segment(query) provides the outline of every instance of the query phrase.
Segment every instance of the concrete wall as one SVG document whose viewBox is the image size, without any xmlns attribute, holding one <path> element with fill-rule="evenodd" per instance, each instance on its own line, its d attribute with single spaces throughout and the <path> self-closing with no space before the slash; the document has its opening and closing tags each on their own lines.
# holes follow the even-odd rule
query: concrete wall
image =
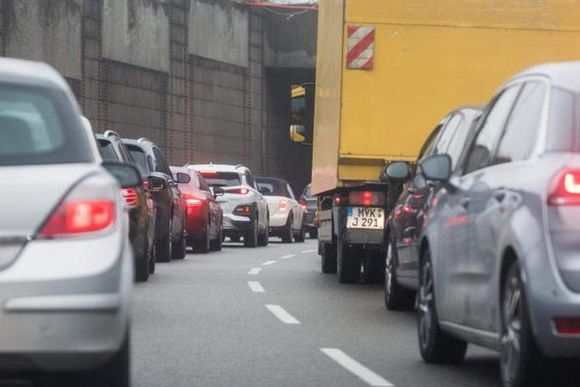
<svg viewBox="0 0 580 387">
<path fill-rule="evenodd" d="M 189 17 L 190 21 L 189 36 L 189 53 L 196 56 L 244 67 L 248 66 L 249 55 L 248 50 L 249 16 L 248 10 L 227 0 L 198 0 L 192 2 Z"/>
<path fill-rule="evenodd" d="M 106 58 L 146 68 L 165 72 L 169 71 L 169 21 L 167 13 L 167 6 L 168 0 L 105 0 L 103 14 L 103 56 Z"/>
</svg>

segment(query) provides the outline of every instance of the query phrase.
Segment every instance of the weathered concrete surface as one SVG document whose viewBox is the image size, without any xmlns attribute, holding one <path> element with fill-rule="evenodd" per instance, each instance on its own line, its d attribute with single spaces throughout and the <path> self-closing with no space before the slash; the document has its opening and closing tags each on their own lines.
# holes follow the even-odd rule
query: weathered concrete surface
<svg viewBox="0 0 580 387">
<path fill-rule="evenodd" d="M 168 0 L 104 0 L 103 21 L 103 57 L 147 68 L 165 72 L 169 71 L 169 20 L 165 6 Z"/>
<path fill-rule="evenodd" d="M 248 67 L 249 54 L 248 50 L 249 28 L 249 11 L 241 6 L 226 0 L 193 0 L 190 5 L 189 24 L 189 54 L 244 67 Z"/>
<path fill-rule="evenodd" d="M 81 75 L 81 13 L 83 0 L 4 0 L 5 44 L 4 52 L 6 56 L 47 62 L 57 68 L 64 76 L 79 79 Z"/>
</svg>

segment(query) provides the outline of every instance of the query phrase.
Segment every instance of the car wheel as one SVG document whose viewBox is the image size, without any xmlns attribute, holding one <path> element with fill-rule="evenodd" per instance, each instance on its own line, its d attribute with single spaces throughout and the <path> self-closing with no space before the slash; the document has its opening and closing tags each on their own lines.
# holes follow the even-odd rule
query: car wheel
<svg viewBox="0 0 580 387">
<path fill-rule="evenodd" d="M 145 244 L 143 256 L 136 260 L 135 269 L 135 278 L 137 282 L 145 282 L 148 280 L 150 272 L 150 263 L 153 259 L 149 246 L 149 242 L 146 240 Z"/>
<path fill-rule="evenodd" d="M 153 245 L 150 247 L 152 252 L 151 257 L 151 258 L 149 261 L 149 272 L 150 274 L 154 274 L 155 273 L 157 257 L 156 256 L 156 249 L 155 244 L 151 244 Z"/>
<path fill-rule="evenodd" d="M 391 239 L 389 237 L 388 242 L 385 263 L 385 270 L 384 293 L 385 305 L 386 309 L 393 311 L 409 310 L 413 308 L 415 293 L 409 290 L 404 288 L 399 285 L 396 276 L 396 255 L 394 245 Z"/>
<path fill-rule="evenodd" d="M 204 254 L 209 252 L 210 250 L 210 242 L 209 223 L 208 223 L 205 230 L 201 236 L 200 238 L 193 239 L 192 244 L 194 253 L 200 253 Z"/>
<path fill-rule="evenodd" d="M 313 230 L 309 231 L 309 237 L 312 239 L 317 239 L 318 235 L 318 231 L 316 230 Z"/>
<path fill-rule="evenodd" d="M 300 230 L 296 233 L 294 235 L 294 240 L 299 243 L 301 243 L 305 241 L 305 233 L 306 233 L 305 229 L 305 225 L 302 223 Z"/>
<path fill-rule="evenodd" d="M 259 236 L 258 241 L 258 245 L 262 247 L 264 247 L 268 245 L 269 243 L 269 224 L 265 229 L 264 233 Z"/>
<path fill-rule="evenodd" d="M 467 347 L 467 343 L 451 336 L 441 330 L 438 321 L 437 313 L 435 307 L 435 298 L 433 272 L 432 263 L 428 249 L 424 254 L 420 269 L 419 302 L 419 311 L 417 319 L 417 327 L 418 331 L 419 347 L 422 358 L 428 363 L 437 363 L 454 364 L 459 363 L 464 359 Z"/>
<path fill-rule="evenodd" d="M 337 261 L 336 246 L 333 244 L 325 243 L 321 243 L 320 249 L 321 257 L 321 269 L 322 273 L 328 274 L 337 272 Z"/>
<path fill-rule="evenodd" d="M 185 232 L 186 231 L 182 230 L 181 236 L 177 241 L 172 244 L 172 258 L 175 259 L 181 259 L 185 258 L 186 254 L 186 239 Z"/>
<path fill-rule="evenodd" d="M 156 254 L 159 262 L 171 262 L 171 250 L 172 252 L 171 243 L 171 236 L 168 234 L 163 238 L 157 241 L 156 246 Z"/>
<path fill-rule="evenodd" d="M 286 224 L 283 231 L 282 230 L 281 238 L 283 243 L 292 243 L 292 231 L 291 227 L 293 222 L 293 215 L 289 213 Z"/>
<path fill-rule="evenodd" d="M 99 387 L 107 386 L 108 387 L 130 387 L 130 342 L 129 333 L 127 333 L 123 343 L 118 351 L 103 365 L 97 369 L 89 372 L 82 377 L 83 380 L 70 384 L 76 386 Z"/>
<path fill-rule="evenodd" d="M 215 240 L 210 242 L 210 249 L 213 251 L 221 251 L 222 249 L 224 236 L 223 238 L 223 229 L 220 227 L 218 235 Z"/>
<path fill-rule="evenodd" d="M 501 325 L 500 348 L 500 366 L 502 385 L 506 387 L 519 387 L 530 386 L 542 379 L 542 365 L 547 363 L 542 357 L 535 344 L 531 329 L 525 296 L 525 291 L 522 284 L 518 262 L 513 262 L 507 271 L 501 287 Z"/>
<path fill-rule="evenodd" d="M 244 237 L 244 246 L 247 247 L 257 247 L 258 241 L 258 232 L 257 228 L 256 215 L 254 215 L 253 220 L 252 218 L 250 229 L 249 229 Z"/>
<path fill-rule="evenodd" d="M 339 283 L 352 283 L 358 281 L 360 277 L 360 264 L 359 259 L 356 255 L 358 249 L 351 247 L 346 243 L 338 241 L 337 244 L 337 274 Z"/>
</svg>

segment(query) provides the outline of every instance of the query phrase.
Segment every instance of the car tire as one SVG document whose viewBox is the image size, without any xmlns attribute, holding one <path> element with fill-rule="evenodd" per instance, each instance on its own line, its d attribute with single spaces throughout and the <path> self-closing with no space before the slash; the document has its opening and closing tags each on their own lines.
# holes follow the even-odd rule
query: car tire
<svg viewBox="0 0 580 387">
<path fill-rule="evenodd" d="M 321 243 L 320 251 L 321 255 L 321 269 L 322 273 L 327 274 L 337 273 L 337 258 L 336 245 L 328 243 Z"/>
<path fill-rule="evenodd" d="M 258 246 L 265 247 L 269 244 L 269 226 L 267 226 L 264 231 L 264 233 L 259 236 L 258 239 Z"/>
<path fill-rule="evenodd" d="M 256 220 L 257 216 L 255 214 L 252 220 L 250 228 L 246 233 L 244 237 L 244 246 L 246 247 L 250 247 L 252 248 L 257 247 L 258 241 L 258 235 L 257 224 Z"/>
<path fill-rule="evenodd" d="M 117 352 L 104 364 L 95 370 L 87 372 L 81 379 L 80 381 L 71 381 L 71 386 L 100 387 L 106 386 L 109 387 L 130 387 L 130 337 L 128 331 L 123 342 L 123 343 Z"/>
<path fill-rule="evenodd" d="M 209 222 L 207 226 L 206 224 L 206 230 L 200 238 L 194 239 L 192 240 L 193 252 L 196 253 L 206 254 L 210 251 L 211 245 L 209 233 Z"/>
<path fill-rule="evenodd" d="M 172 249 L 171 242 L 171 236 L 168 234 L 163 238 L 157 241 L 156 246 L 156 255 L 158 259 L 158 262 L 170 262 L 171 260 Z"/>
<path fill-rule="evenodd" d="M 392 311 L 401 311 L 410 310 L 414 307 L 415 293 L 400 286 L 396 277 L 396 268 L 397 258 L 394 244 L 390 238 L 388 238 L 387 251 L 385 254 L 385 267 L 384 290 L 385 309 Z"/>
<path fill-rule="evenodd" d="M 153 259 L 149 246 L 149 242 L 147 240 L 144 246 L 145 250 L 142 257 L 136 260 L 135 267 L 135 280 L 138 282 L 145 282 L 148 280 L 150 273 L 150 263 Z"/>
<path fill-rule="evenodd" d="M 293 239 L 292 234 L 292 229 L 291 229 L 293 221 L 293 215 L 290 213 L 288 216 L 286 224 L 281 234 L 281 238 L 283 243 L 292 243 Z"/>
<path fill-rule="evenodd" d="M 294 238 L 295 242 L 302 243 L 305 241 L 305 233 L 306 235 L 305 227 L 304 223 L 302 223 L 301 228 L 298 232 L 294 234 Z"/>
<path fill-rule="evenodd" d="M 211 241 L 210 244 L 210 249 L 213 251 L 221 251 L 223 246 L 223 229 L 220 227 L 218 235 L 215 240 Z"/>
<path fill-rule="evenodd" d="M 185 231 L 182 230 L 181 236 L 176 242 L 172 243 L 172 258 L 175 259 L 184 259 L 186 255 L 186 240 Z"/>
<path fill-rule="evenodd" d="M 499 308 L 501 315 L 500 350 L 500 373 L 503 387 L 521 387 L 539 385 L 552 385 L 548 381 L 544 381 L 546 368 L 549 362 L 544 359 L 536 345 L 534 340 L 527 307 L 525 289 L 522 282 L 518 263 L 514 260 L 508 268 L 501 284 L 501 303 Z"/>
<path fill-rule="evenodd" d="M 318 231 L 316 230 L 313 230 L 309 231 L 309 237 L 312 239 L 317 239 L 318 235 Z"/>
<path fill-rule="evenodd" d="M 443 364 L 456 364 L 462 362 L 465 356 L 467 347 L 466 342 L 449 335 L 440 329 L 436 309 L 432 264 L 429 249 L 423 255 L 420 267 L 419 292 L 418 300 L 419 308 L 417 316 L 417 327 L 420 353 L 424 361 L 428 363 Z"/>
<path fill-rule="evenodd" d="M 339 241 L 337 243 L 337 275 L 339 283 L 345 284 L 348 283 L 352 283 L 358 281 L 360 277 L 360 264 L 359 259 L 356 255 L 359 249 L 351 247 L 346 243 Z"/>
</svg>

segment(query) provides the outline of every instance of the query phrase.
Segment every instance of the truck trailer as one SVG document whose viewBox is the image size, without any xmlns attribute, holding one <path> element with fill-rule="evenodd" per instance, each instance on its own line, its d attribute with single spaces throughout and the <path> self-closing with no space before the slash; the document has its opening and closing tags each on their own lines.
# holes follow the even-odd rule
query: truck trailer
<svg viewBox="0 0 580 387">
<path fill-rule="evenodd" d="M 580 56 L 580 7 L 567 0 L 536 1 L 468 0 L 320 0 L 319 7 L 316 85 L 295 86 L 292 99 L 293 111 L 290 132 L 293 142 L 313 143 L 312 192 L 319 197 L 319 249 L 324 273 L 337 272 L 340 283 L 383 280 L 386 237 L 388 233 L 386 219 L 401 191 L 401 183 L 386 180 L 384 170 L 391 162 L 404 161 L 413 164 L 426 137 L 446 113 L 461 105 L 478 105 L 487 101 L 498 86 L 512 74 L 519 70 L 541 62 L 573 60 Z M 315 106 L 312 125 L 308 116 Z"/>
</svg>

